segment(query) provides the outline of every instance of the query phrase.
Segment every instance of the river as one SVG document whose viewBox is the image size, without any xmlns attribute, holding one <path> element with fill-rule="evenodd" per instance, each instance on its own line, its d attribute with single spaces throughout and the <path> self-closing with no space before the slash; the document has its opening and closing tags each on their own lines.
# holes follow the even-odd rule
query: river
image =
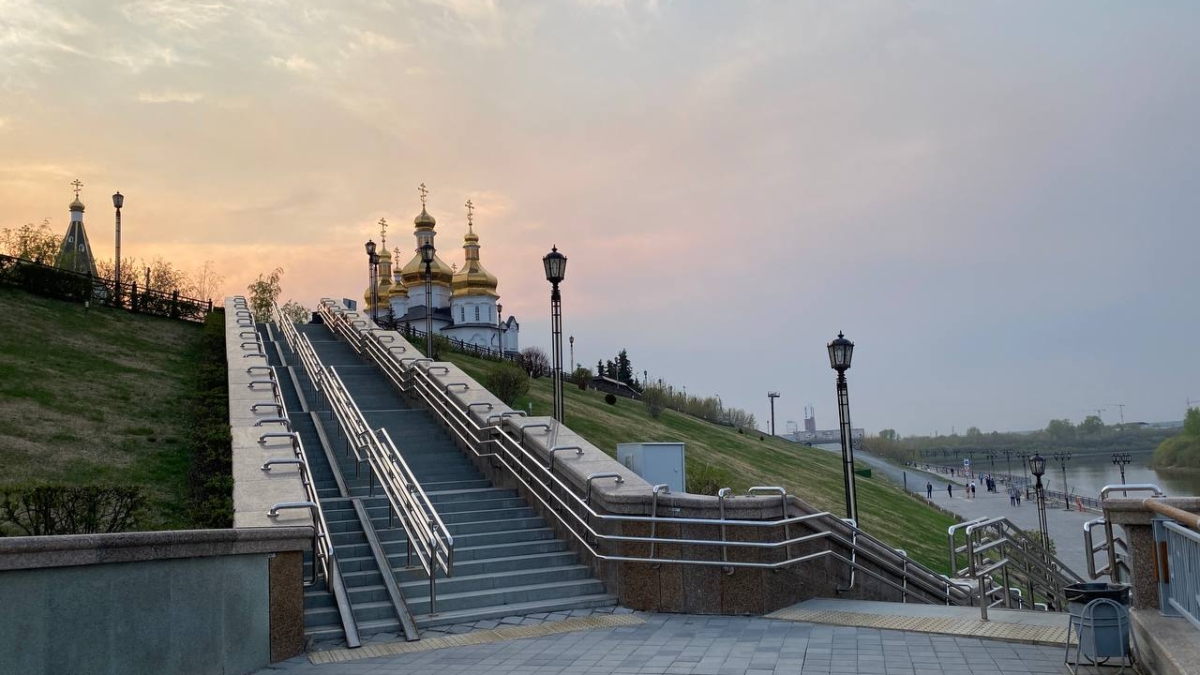
<svg viewBox="0 0 1200 675">
<path fill-rule="evenodd" d="M 1066 478 L 1070 493 L 1098 497 L 1100 489 L 1108 484 L 1121 484 L 1121 473 L 1119 467 L 1113 464 L 1109 454 L 1075 455 L 1066 465 Z M 1189 496 L 1200 495 L 1200 470 L 1174 470 L 1154 469 L 1147 466 L 1153 452 L 1132 455 L 1132 462 L 1125 467 L 1125 478 L 1127 483 L 1152 483 L 1158 485 L 1170 496 Z M 1062 491 L 1062 468 L 1048 456 L 1043 483 L 1049 490 Z M 987 459 L 977 457 L 971 461 L 976 472 L 991 472 L 991 463 Z M 1001 455 L 995 458 L 995 474 L 1000 475 L 1007 473 L 1008 461 Z M 1013 476 L 1028 475 L 1021 472 L 1021 462 L 1014 456 L 1012 460 Z M 947 466 L 961 466 L 951 462 L 929 462 Z"/>
</svg>

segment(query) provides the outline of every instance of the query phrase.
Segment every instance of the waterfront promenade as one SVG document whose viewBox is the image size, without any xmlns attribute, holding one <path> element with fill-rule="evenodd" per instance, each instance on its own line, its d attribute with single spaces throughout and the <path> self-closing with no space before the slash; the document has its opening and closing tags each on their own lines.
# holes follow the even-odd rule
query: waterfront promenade
<svg viewBox="0 0 1200 675">
<path fill-rule="evenodd" d="M 934 485 L 932 503 L 967 520 L 983 517 L 1006 517 L 1023 529 L 1037 533 L 1039 527 L 1036 500 L 1023 498 L 1020 507 L 1010 506 L 1005 486 L 998 484 L 998 493 L 988 493 L 978 478 L 976 497 L 968 500 L 962 477 L 930 473 L 911 467 L 898 467 L 878 457 L 859 452 L 855 458 L 857 464 L 866 464 L 875 472 L 880 473 L 902 485 L 906 473 L 908 491 L 925 499 L 927 481 Z M 1064 509 L 1064 503 L 1060 500 L 1047 502 L 1047 520 L 1050 536 L 1055 544 L 1058 558 L 1072 570 L 1085 579 L 1087 571 L 1083 527 L 1087 521 L 1096 518 L 1099 514 L 1077 511 L 1073 504 L 1070 512 Z M 947 486 L 952 480 L 954 485 L 953 498 L 947 493 Z"/>
</svg>

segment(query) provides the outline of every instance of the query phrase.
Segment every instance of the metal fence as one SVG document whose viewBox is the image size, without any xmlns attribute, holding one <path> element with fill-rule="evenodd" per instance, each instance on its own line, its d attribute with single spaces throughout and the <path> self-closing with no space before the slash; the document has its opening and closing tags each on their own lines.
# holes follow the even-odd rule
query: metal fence
<svg viewBox="0 0 1200 675">
<path fill-rule="evenodd" d="M 1164 615 L 1176 614 L 1184 616 L 1200 630 L 1200 534 L 1173 521 L 1161 521 L 1161 526 L 1156 529 L 1165 543 L 1167 551 L 1167 582 L 1162 594 Z"/>
<path fill-rule="evenodd" d="M 202 322 L 213 309 L 212 301 L 183 296 L 176 290 L 165 292 L 140 288 L 136 282 L 117 284 L 111 279 L 84 274 L 24 259 L 0 255 L 0 284 L 21 288 L 33 293 L 67 301 L 91 303 L 125 309 L 137 313 L 189 321 Z"/>
</svg>

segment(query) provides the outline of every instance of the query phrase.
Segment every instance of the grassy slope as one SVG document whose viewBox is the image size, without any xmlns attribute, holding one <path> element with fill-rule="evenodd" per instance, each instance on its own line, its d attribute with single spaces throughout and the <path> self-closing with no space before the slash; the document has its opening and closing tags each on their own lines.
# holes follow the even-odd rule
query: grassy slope
<svg viewBox="0 0 1200 675">
<path fill-rule="evenodd" d="M 657 420 L 650 417 L 641 403 L 619 398 L 615 407 L 605 404 L 602 393 L 583 391 L 568 383 L 564 390 L 566 425 L 614 457 L 618 442 L 680 441 L 686 444 L 689 474 L 707 464 L 728 471 L 730 486 L 740 493 L 752 485 L 780 485 L 817 507 L 837 514 L 845 511 L 840 456 L 782 440 L 769 438 L 760 442 L 758 433 L 737 434 L 737 430 L 667 410 Z M 884 480 L 858 477 L 859 507 L 862 528 L 892 545 L 904 549 L 918 561 L 942 572 L 948 571 L 945 549 L 947 527 L 954 522 L 952 517 L 932 508 Z M 532 382 L 529 398 L 535 415 L 551 415 L 551 383 L 546 377 Z M 495 363 L 452 352 L 447 358 L 481 382 Z M 524 409 L 526 401 L 519 401 L 517 407 Z"/>
<path fill-rule="evenodd" d="M 29 481 L 82 483 L 108 481 L 144 485 L 150 500 L 144 529 L 186 527 L 189 457 L 186 447 L 183 407 L 201 328 L 179 321 L 134 315 L 109 308 L 86 311 L 82 306 L 0 287 L 0 423 L 0 487 Z"/>
</svg>

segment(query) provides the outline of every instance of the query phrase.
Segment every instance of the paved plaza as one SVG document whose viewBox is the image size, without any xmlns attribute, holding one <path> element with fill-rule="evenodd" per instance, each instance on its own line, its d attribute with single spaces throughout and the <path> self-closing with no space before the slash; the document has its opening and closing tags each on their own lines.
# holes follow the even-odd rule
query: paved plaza
<svg viewBox="0 0 1200 675">
<path fill-rule="evenodd" d="M 674 615 L 633 613 L 634 625 L 554 634 L 317 665 L 304 656 L 270 666 L 259 673 L 316 673 L 327 675 L 403 674 L 434 673 L 441 675 L 477 674 L 590 675 L 766 675 L 784 673 L 823 675 L 862 673 L 869 675 L 1008 675 L 1065 673 L 1062 648 L 910 632 L 813 624 L 753 617 Z"/>
</svg>

